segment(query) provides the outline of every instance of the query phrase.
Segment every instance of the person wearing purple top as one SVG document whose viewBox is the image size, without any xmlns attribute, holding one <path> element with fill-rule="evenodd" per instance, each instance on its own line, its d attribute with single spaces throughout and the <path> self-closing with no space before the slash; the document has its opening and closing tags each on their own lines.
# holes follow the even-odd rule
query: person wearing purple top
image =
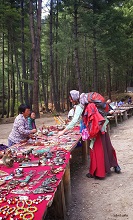
<svg viewBox="0 0 133 220">
<path fill-rule="evenodd" d="M 124 101 L 126 100 L 122 99 L 118 102 L 118 107 L 120 107 L 124 105 L 125 104 Z"/>
<path fill-rule="evenodd" d="M 19 113 L 19 115 L 15 118 L 12 130 L 10 134 L 9 133 L 8 142 L 8 147 L 10 147 L 15 144 L 20 143 L 27 140 L 31 135 L 32 134 L 36 133 L 36 129 L 34 129 L 30 130 L 28 124 L 28 117 L 30 114 L 30 107 L 28 105 L 22 104 L 21 104 L 18 109 Z"/>
</svg>

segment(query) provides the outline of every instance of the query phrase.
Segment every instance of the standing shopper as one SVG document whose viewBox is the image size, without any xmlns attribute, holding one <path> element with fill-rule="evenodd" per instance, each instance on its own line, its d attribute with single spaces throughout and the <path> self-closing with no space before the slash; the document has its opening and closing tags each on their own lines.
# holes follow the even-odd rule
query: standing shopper
<svg viewBox="0 0 133 220">
<path fill-rule="evenodd" d="M 73 102 L 76 100 L 77 104 L 74 116 L 72 120 L 66 127 L 63 131 L 59 132 L 58 136 L 59 136 L 63 135 L 66 131 L 74 127 L 81 115 L 84 123 L 88 131 L 90 140 L 90 163 L 89 172 L 86 176 L 89 178 L 93 178 L 94 177 L 99 178 L 103 178 L 110 174 L 111 172 L 111 167 L 113 167 L 116 173 L 120 173 L 120 168 L 117 161 L 116 153 L 111 143 L 109 135 L 106 128 L 108 122 L 107 121 L 98 111 L 98 110 L 94 103 L 88 103 L 87 94 L 88 93 L 82 93 L 79 99 L 78 92 L 72 93 L 76 90 L 72 90 L 70 93 L 70 101 Z M 73 94 L 77 94 L 77 99 L 76 96 Z"/>
<path fill-rule="evenodd" d="M 71 90 L 69 96 L 70 103 L 71 101 L 75 109 L 74 114 L 72 119 L 63 131 L 61 131 L 58 133 L 58 137 L 63 135 L 64 133 L 73 128 L 81 117 L 84 107 L 83 105 L 79 103 L 79 96 L 80 98 L 79 93 L 79 91 L 75 90 Z"/>
<path fill-rule="evenodd" d="M 105 115 L 104 118 L 98 111 L 94 103 L 88 103 L 87 94 L 83 93 L 80 96 L 80 102 L 85 106 L 83 114 L 82 113 L 83 120 L 90 136 L 90 163 L 89 172 L 86 176 L 89 178 L 94 177 L 103 178 L 107 175 L 111 174 L 111 169 L 113 166 L 115 173 L 120 173 L 120 168 L 118 164 L 115 150 L 112 145 L 108 132 L 107 126 L 108 122 L 108 121 Z M 101 122 L 104 121 L 104 123 Z"/>
<path fill-rule="evenodd" d="M 27 119 L 30 114 L 30 107 L 28 105 L 22 104 L 21 104 L 18 109 L 19 113 L 19 114 L 15 119 L 11 133 L 9 134 L 8 141 L 8 147 L 10 147 L 15 144 L 18 143 L 20 143 L 27 140 L 30 136 L 32 134 L 36 133 L 36 129 L 29 130 L 28 121 L 28 119 Z"/>
</svg>

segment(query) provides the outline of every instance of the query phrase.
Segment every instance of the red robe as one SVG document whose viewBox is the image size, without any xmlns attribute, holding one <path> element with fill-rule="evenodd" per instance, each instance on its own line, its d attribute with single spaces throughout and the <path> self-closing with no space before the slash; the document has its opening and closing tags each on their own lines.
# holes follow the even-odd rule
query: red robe
<svg viewBox="0 0 133 220">
<path fill-rule="evenodd" d="M 89 173 L 94 176 L 101 177 L 105 177 L 106 175 L 106 173 L 110 173 L 110 168 L 113 167 L 117 166 L 118 164 L 115 150 L 112 145 L 108 133 L 103 134 L 100 132 L 99 132 L 94 143 L 93 149 L 90 149 L 90 164 Z"/>
<path fill-rule="evenodd" d="M 105 120 L 102 116 L 98 111 L 96 107 L 93 103 L 89 103 L 91 104 L 88 104 L 84 112 L 85 116 L 83 116 L 83 120 L 88 130 L 90 137 L 91 138 L 95 138 L 95 143 L 94 141 L 93 149 L 90 149 L 90 164 L 89 173 L 93 176 L 102 177 L 102 178 L 106 176 L 106 173 L 110 173 L 110 168 L 118 165 L 116 155 L 116 153 L 111 143 L 109 135 L 107 132 L 102 133 L 100 130 Z"/>
</svg>

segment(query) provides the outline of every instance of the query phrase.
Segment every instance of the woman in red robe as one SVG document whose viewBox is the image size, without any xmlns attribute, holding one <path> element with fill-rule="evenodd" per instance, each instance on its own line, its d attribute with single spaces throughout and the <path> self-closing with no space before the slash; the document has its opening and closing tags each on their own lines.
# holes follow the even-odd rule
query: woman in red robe
<svg viewBox="0 0 133 220">
<path fill-rule="evenodd" d="M 89 134 L 90 144 L 90 163 L 89 172 L 86 176 L 90 178 L 93 177 L 103 178 L 110 174 L 111 172 L 111 167 L 113 167 L 116 173 L 120 173 L 120 168 L 118 164 L 115 150 L 112 145 L 111 142 L 108 132 L 106 128 L 107 126 L 107 122 L 105 118 L 99 113 L 97 108 L 94 103 L 90 103 L 86 105 L 86 106 L 83 113 L 83 121 L 86 126 L 87 129 Z M 83 105 L 83 100 L 82 103 Z"/>
<path fill-rule="evenodd" d="M 109 135 L 106 128 L 106 120 L 99 112 L 97 108 L 94 103 L 88 103 L 88 98 L 87 93 L 82 93 L 79 98 L 79 91 L 75 90 L 71 90 L 73 91 L 70 91 L 70 99 L 73 104 L 78 103 L 80 100 L 80 104 L 77 104 L 77 107 L 72 120 L 66 127 L 64 130 L 59 132 L 58 137 L 62 135 L 68 130 L 74 127 L 76 123 L 82 114 L 83 121 L 88 131 L 90 142 L 90 165 L 89 172 L 86 176 L 90 178 L 90 177 L 94 177 L 103 178 L 111 172 L 111 167 L 114 167 L 114 169 L 116 173 L 120 173 L 120 168 L 117 161 L 116 154 L 116 153 L 111 143 Z"/>
</svg>

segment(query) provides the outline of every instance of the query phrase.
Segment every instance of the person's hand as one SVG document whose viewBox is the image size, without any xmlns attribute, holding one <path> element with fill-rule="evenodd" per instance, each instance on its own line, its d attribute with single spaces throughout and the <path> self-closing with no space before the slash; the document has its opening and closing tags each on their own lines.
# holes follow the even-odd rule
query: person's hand
<svg viewBox="0 0 133 220">
<path fill-rule="evenodd" d="M 58 137 L 62 136 L 65 132 L 64 131 L 64 130 L 58 132 Z"/>
<path fill-rule="evenodd" d="M 27 142 L 27 139 L 20 141 L 21 145 L 22 144 Z"/>
<path fill-rule="evenodd" d="M 69 121 L 69 119 L 65 119 L 65 124 L 67 125 Z"/>
<path fill-rule="evenodd" d="M 31 132 L 31 134 L 33 134 L 37 132 L 37 130 L 36 129 L 32 129 Z"/>
<path fill-rule="evenodd" d="M 114 113 L 114 110 L 110 110 L 109 113 L 112 114 Z"/>
<path fill-rule="evenodd" d="M 34 139 L 32 138 L 34 137 L 33 134 L 29 134 L 28 138 Z"/>
</svg>

